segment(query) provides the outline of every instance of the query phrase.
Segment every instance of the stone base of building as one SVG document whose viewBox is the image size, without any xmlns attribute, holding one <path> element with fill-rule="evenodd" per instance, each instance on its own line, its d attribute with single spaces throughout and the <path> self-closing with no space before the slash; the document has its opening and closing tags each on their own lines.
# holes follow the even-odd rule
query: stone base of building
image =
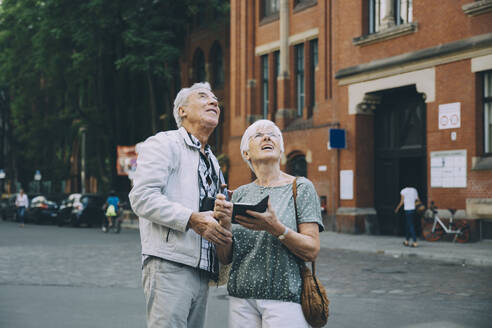
<svg viewBox="0 0 492 328">
<path fill-rule="evenodd" d="M 377 223 L 377 218 L 375 209 L 371 208 L 348 208 L 342 207 L 337 210 L 335 228 L 338 233 L 361 234 L 366 233 L 371 234 L 379 234 L 379 231 Z"/>
</svg>

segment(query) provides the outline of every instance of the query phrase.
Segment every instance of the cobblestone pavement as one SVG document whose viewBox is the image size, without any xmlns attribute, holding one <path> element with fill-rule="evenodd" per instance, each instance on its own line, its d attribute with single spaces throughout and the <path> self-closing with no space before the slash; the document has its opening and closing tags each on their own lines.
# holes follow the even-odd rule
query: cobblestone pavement
<svg viewBox="0 0 492 328">
<path fill-rule="evenodd" d="M 114 286 L 136 288 L 141 286 L 140 279 L 140 247 L 138 237 L 138 231 L 124 230 L 119 234 L 105 234 L 96 229 L 28 225 L 24 228 L 19 228 L 15 223 L 0 223 L 0 285 L 40 285 L 63 286 L 88 286 L 109 287 Z"/>
<path fill-rule="evenodd" d="M 331 317 L 328 327 L 353 327 L 362 325 L 366 327 L 488 327 L 492 319 L 492 267 L 452 264 L 408 256 L 401 257 L 344 250 L 331 250 L 326 248 L 321 250 L 317 263 L 317 274 L 326 287 L 331 301 Z M 133 313 L 120 312 L 120 320 L 124 321 L 126 315 L 134 315 L 128 321 L 140 326 L 145 315 L 140 280 L 140 244 L 137 230 L 123 230 L 121 234 L 105 234 L 96 229 L 28 225 L 21 229 L 14 223 L 0 221 L 0 305 L 3 297 L 25 292 L 28 296 L 40 289 L 57 297 L 75 297 L 79 294 L 87 296 L 78 300 L 78 305 L 90 301 L 87 307 L 91 309 L 92 327 L 112 327 L 108 325 L 98 324 L 98 303 L 109 292 L 120 298 L 133 298 Z M 224 288 L 212 288 L 209 299 L 209 321 L 206 327 L 226 327 L 227 317 L 226 292 Z M 28 308 L 33 307 L 28 298 L 16 295 Z M 33 325 L 26 324 L 21 327 L 45 327 L 32 318 Z M 0 327 L 6 312 L 0 309 Z M 98 290 L 104 290 L 99 295 L 90 296 Z M 27 311 L 17 315 L 34 315 Z M 16 316 L 8 322 L 15 322 Z M 82 324 L 73 327 L 86 327 Z M 66 286 L 75 287 L 62 289 Z"/>
<path fill-rule="evenodd" d="M 446 298 L 452 298 L 465 301 L 471 298 L 492 303 L 492 267 L 485 267 L 462 265 L 422 259 L 415 257 L 392 257 L 385 255 L 371 254 L 340 250 L 332 251 L 326 250 L 321 252 L 316 265 L 321 280 L 328 288 L 330 294 L 349 296 L 350 295 L 369 295 L 373 297 L 412 298 L 416 296 L 428 299 L 439 300 Z"/>
</svg>

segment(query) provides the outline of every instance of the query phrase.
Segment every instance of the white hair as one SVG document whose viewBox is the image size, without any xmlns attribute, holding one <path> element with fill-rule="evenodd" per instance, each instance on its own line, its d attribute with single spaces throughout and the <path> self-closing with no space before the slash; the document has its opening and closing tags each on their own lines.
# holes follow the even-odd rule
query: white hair
<svg viewBox="0 0 492 328">
<path fill-rule="evenodd" d="M 249 152 L 249 142 L 251 138 L 256 134 L 259 129 L 263 129 L 272 127 L 275 133 L 279 135 L 279 142 L 281 154 L 284 152 L 284 146 L 283 139 L 281 131 L 275 123 L 269 120 L 263 119 L 255 122 L 248 127 L 245 131 L 242 137 L 240 147 L 241 155 L 243 159 L 254 173 L 254 169 L 252 165 L 250 160 L 245 157 L 244 152 Z"/>
<path fill-rule="evenodd" d="M 182 127 L 182 120 L 179 114 L 179 108 L 186 105 L 189 97 L 193 91 L 200 89 L 205 89 L 211 92 L 211 85 L 207 82 L 201 82 L 199 83 L 194 83 L 191 87 L 187 88 L 182 88 L 178 93 L 174 101 L 173 114 L 178 128 Z"/>
</svg>

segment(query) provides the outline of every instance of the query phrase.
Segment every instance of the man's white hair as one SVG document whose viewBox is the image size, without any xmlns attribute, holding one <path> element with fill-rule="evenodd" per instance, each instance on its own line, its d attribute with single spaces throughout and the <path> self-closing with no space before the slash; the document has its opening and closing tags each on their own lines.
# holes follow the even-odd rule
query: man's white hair
<svg viewBox="0 0 492 328">
<path fill-rule="evenodd" d="M 284 146 L 283 139 L 281 131 L 275 123 L 269 120 L 262 119 L 264 120 L 259 120 L 250 125 L 245 131 L 242 137 L 240 147 L 241 155 L 243 159 L 248 165 L 253 172 L 255 172 L 250 160 L 246 159 L 244 152 L 249 152 L 249 144 L 250 138 L 254 136 L 260 129 L 273 128 L 275 133 L 279 135 L 279 142 L 281 154 L 284 153 Z"/>
<path fill-rule="evenodd" d="M 192 92 L 198 89 L 205 89 L 211 92 L 211 85 L 207 82 L 202 82 L 198 83 L 194 83 L 191 87 L 187 88 L 182 88 L 178 93 L 174 101 L 173 114 L 178 128 L 182 127 L 182 120 L 179 114 L 179 108 L 184 106 L 187 104 L 188 98 Z"/>
</svg>

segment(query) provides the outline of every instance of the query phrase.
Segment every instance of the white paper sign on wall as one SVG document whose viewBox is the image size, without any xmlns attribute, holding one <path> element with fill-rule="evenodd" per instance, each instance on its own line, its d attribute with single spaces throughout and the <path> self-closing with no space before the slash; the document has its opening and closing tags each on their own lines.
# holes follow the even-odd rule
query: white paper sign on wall
<svg viewBox="0 0 492 328">
<path fill-rule="evenodd" d="M 439 105 L 439 118 L 438 123 L 439 129 L 451 129 L 460 128 L 461 123 L 460 112 L 460 101 L 455 103 L 443 104 Z"/>
<path fill-rule="evenodd" d="M 349 200 L 353 199 L 353 171 L 351 170 L 341 170 L 340 173 L 340 199 L 345 200 Z"/>
<path fill-rule="evenodd" d="M 436 151 L 430 152 L 430 163 L 431 183 L 431 187 L 436 188 L 466 188 L 467 184 L 467 163 L 466 150 L 454 150 L 452 151 Z"/>
</svg>

